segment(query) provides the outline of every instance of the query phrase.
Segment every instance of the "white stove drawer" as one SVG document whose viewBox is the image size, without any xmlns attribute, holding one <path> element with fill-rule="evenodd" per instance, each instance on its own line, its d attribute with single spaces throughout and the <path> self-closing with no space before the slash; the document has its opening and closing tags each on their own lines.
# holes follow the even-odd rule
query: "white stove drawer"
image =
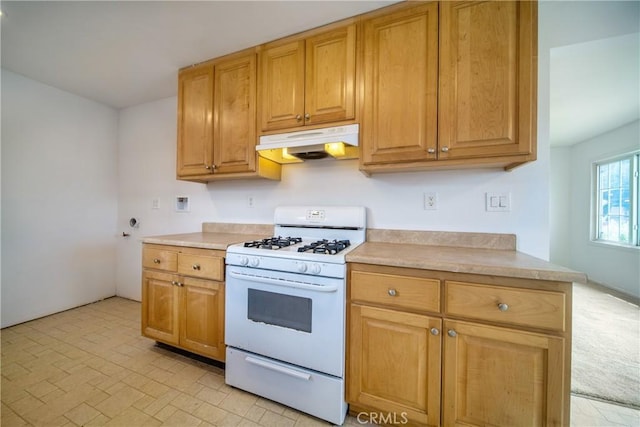
<svg viewBox="0 0 640 427">
<path fill-rule="evenodd" d="M 308 370 L 254 354 L 233 348 L 227 346 L 226 355 L 226 367 L 225 380 L 227 384 L 269 399 L 325 420 L 337 425 L 343 424 L 348 407 L 345 401 L 345 391 L 343 379 Z"/>
</svg>

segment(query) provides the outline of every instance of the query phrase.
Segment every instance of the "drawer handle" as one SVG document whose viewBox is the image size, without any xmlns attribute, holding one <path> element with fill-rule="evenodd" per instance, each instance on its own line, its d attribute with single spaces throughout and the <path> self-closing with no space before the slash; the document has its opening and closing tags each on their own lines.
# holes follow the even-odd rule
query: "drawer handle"
<svg viewBox="0 0 640 427">
<path fill-rule="evenodd" d="M 181 287 L 185 286 L 181 283 L 177 281 L 172 281 L 172 283 L 171 281 L 172 285 L 180 287 Z"/>
<path fill-rule="evenodd" d="M 508 310 L 509 308 L 508 304 L 504 303 L 498 303 L 498 305 L 497 306 L 500 311 L 504 312 Z"/>
<path fill-rule="evenodd" d="M 439 335 L 440 331 L 436 328 L 431 328 L 430 330 L 431 334 L 435 336 Z"/>
<path fill-rule="evenodd" d="M 455 330 L 451 329 L 447 331 L 447 333 L 449 337 L 455 337 L 457 336 L 457 332 Z"/>
<path fill-rule="evenodd" d="M 154 264 L 160 264 L 161 260 L 157 258 L 154 258 L 153 261 Z"/>
<path fill-rule="evenodd" d="M 389 295 L 392 296 L 392 297 L 397 295 L 397 291 L 394 289 L 389 289 L 388 292 Z"/>
<path fill-rule="evenodd" d="M 198 270 L 198 272 L 201 268 L 199 264 L 194 264 L 193 266 L 192 264 L 192 269 L 194 270 Z"/>
</svg>

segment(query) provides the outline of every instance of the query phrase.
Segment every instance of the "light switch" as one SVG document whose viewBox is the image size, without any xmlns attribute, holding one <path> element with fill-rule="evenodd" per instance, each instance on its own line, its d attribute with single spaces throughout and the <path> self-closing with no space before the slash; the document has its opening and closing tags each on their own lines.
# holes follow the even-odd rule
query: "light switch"
<svg viewBox="0 0 640 427">
<path fill-rule="evenodd" d="M 503 212 L 510 211 L 511 204 L 511 200 L 510 193 L 486 193 L 486 211 L 491 212 Z"/>
</svg>

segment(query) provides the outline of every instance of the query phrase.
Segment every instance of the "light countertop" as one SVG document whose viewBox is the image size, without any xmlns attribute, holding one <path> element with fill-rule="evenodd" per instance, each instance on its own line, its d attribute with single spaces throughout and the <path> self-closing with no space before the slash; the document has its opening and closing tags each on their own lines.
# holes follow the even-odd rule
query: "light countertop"
<svg viewBox="0 0 640 427">
<path fill-rule="evenodd" d="M 347 262 L 461 273 L 489 275 L 540 280 L 587 283 L 586 275 L 523 253 L 515 251 L 515 236 L 495 234 L 415 231 L 387 230 L 370 229 L 367 235 L 367 241 L 346 255 Z M 233 244 L 270 237 L 272 232 L 272 226 L 263 224 L 254 225 L 215 223 L 204 223 L 202 232 L 144 237 L 141 242 L 146 243 L 220 250 L 226 250 L 228 246 Z"/>
<path fill-rule="evenodd" d="M 512 250 L 507 250 L 415 244 L 380 242 L 365 242 L 346 256 L 347 262 L 360 263 L 451 272 L 501 276 L 518 278 L 570 282 L 586 283 L 586 275 L 523 253 Z"/>
</svg>

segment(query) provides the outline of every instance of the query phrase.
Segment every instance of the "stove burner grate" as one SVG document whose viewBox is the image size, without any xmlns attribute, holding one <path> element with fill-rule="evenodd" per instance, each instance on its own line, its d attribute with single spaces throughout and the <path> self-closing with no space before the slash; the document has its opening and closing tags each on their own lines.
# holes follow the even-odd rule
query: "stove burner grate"
<svg viewBox="0 0 640 427">
<path fill-rule="evenodd" d="M 249 247 L 261 249 L 266 249 L 273 250 L 278 249 L 296 244 L 301 242 L 303 238 L 297 237 L 286 237 L 276 236 L 278 237 L 273 237 L 247 242 L 244 243 L 244 247 Z"/>
<path fill-rule="evenodd" d="M 329 241 L 324 239 L 314 242 L 310 243 L 299 248 L 298 247 L 298 252 L 305 252 L 310 251 L 314 253 L 323 254 L 328 254 L 333 255 L 338 253 L 350 246 L 350 240 L 337 240 Z"/>
</svg>

